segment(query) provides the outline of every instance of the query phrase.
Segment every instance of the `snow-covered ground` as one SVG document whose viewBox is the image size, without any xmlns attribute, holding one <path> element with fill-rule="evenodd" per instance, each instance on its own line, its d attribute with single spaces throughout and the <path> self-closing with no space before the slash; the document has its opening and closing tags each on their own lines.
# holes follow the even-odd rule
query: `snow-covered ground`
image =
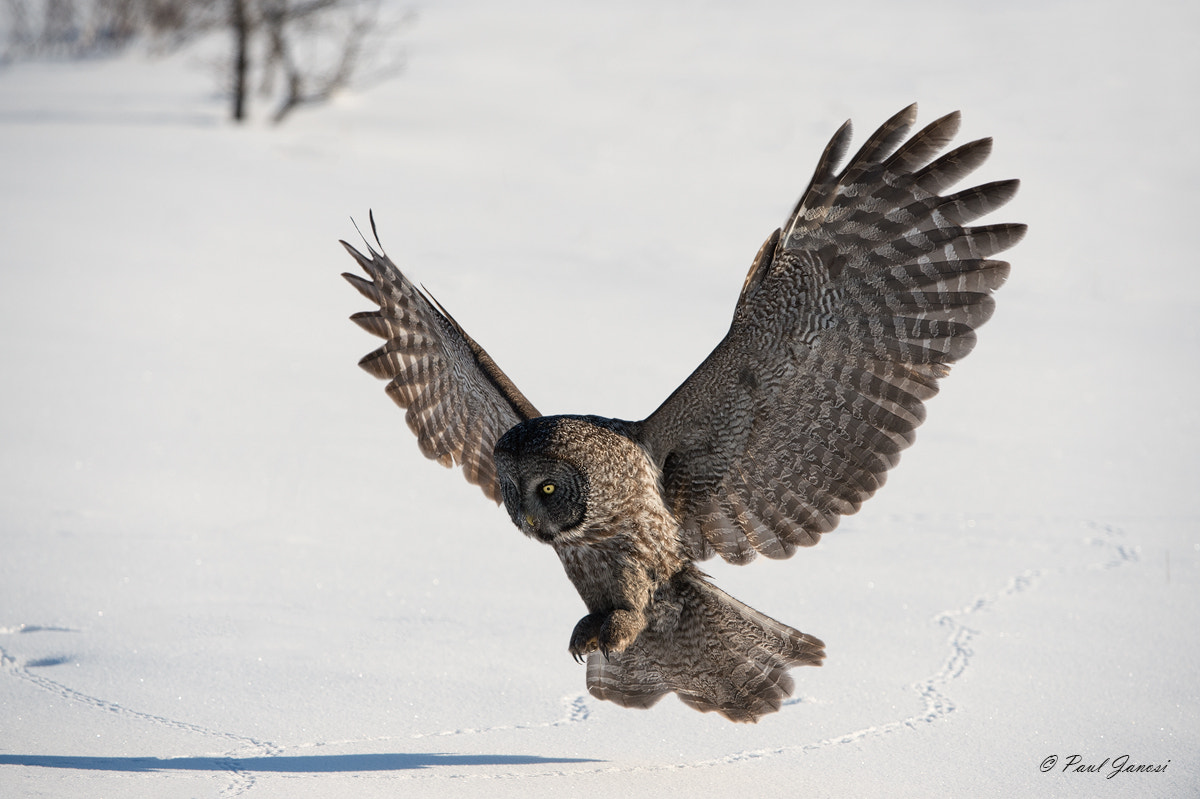
<svg viewBox="0 0 1200 799">
<path fill-rule="evenodd" d="M 220 41 L 169 58 L 13 65 L 0 72 L 0 788 L 3 796 L 550 796 L 682 794 L 764 796 L 1200 796 L 1200 504 L 1195 491 L 1200 284 L 1192 237 L 1200 170 L 1193 139 L 1200 120 L 1200 7 L 1193 2 L 603 3 L 426 1 L 399 38 L 409 67 L 397 78 L 274 126 L 231 127 L 204 62 Z M 689 373 L 723 334 L 749 260 L 801 191 L 828 136 L 849 116 L 862 135 L 914 99 L 925 121 L 961 107 L 966 139 L 993 134 L 997 149 L 976 180 L 1022 177 L 1022 194 L 993 219 L 1031 225 L 977 349 L 945 383 L 914 446 L 882 492 L 812 551 L 743 568 L 706 564 L 730 593 L 827 641 L 826 666 L 796 671 L 797 699 L 756 726 L 737 726 L 669 699 L 647 712 L 591 700 L 565 643 L 583 608 L 551 551 L 522 537 L 473 485 L 421 458 L 399 412 L 354 362 L 375 344 L 345 318 L 366 305 L 337 275 L 353 265 L 338 245 L 373 208 L 388 252 L 430 288 L 543 410 L 642 418 Z M 1165 771 L 1111 774 L 1118 757 Z"/>
</svg>

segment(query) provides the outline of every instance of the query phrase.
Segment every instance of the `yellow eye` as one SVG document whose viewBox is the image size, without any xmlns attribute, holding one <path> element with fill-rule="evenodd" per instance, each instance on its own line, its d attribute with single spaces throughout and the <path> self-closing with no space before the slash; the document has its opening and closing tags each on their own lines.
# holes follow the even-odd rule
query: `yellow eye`
<svg viewBox="0 0 1200 799">
<path fill-rule="evenodd" d="M 551 483 L 545 483 L 541 488 L 542 492 L 547 495 L 553 494 L 556 488 L 555 484 Z"/>
</svg>

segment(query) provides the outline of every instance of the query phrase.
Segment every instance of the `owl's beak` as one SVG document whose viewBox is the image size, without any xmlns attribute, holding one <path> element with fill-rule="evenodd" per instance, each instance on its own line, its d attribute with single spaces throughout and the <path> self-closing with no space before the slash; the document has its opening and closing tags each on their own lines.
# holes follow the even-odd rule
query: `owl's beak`
<svg viewBox="0 0 1200 799">
<path fill-rule="evenodd" d="M 535 538 L 544 543 L 552 543 L 554 534 L 542 532 L 538 520 L 530 514 L 526 514 L 524 517 L 525 526 L 521 528 L 525 534 Z"/>
</svg>

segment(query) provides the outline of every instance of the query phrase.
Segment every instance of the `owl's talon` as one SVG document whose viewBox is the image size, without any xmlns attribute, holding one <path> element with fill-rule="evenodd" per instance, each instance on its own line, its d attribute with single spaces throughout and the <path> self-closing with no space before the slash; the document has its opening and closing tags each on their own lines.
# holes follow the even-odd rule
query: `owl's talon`
<svg viewBox="0 0 1200 799">
<path fill-rule="evenodd" d="M 568 649 L 577 662 L 583 662 L 588 654 L 597 651 L 600 645 L 601 628 L 606 617 L 604 614 L 591 614 L 580 620 L 572 634 Z"/>
<path fill-rule="evenodd" d="M 592 613 L 580 620 L 572 634 L 568 650 L 579 663 L 590 653 L 598 651 L 603 655 L 606 661 L 610 660 L 612 654 L 624 651 L 636 638 L 645 625 L 645 617 L 640 613 L 622 609 L 618 609 L 604 613 Z"/>
<path fill-rule="evenodd" d="M 585 662 L 587 654 L 599 648 L 598 639 L 595 636 L 587 641 L 579 651 L 572 651 L 572 655 L 576 662 L 581 664 Z"/>
</svg>

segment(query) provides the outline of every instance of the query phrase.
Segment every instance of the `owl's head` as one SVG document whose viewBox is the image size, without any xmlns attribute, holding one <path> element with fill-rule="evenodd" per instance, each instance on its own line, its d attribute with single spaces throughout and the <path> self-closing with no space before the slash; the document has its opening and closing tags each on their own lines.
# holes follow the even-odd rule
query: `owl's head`
<svg viewBox="0 0 1200 799">
<path fill-rule="evenodd" d="M 562 417 L 542 417 L 517 425 L 497 441 L 494 452 L 498 483 L 505 506 L 514 524 L 526 535 L 548 543 L 560 540 L 581 524 L 586 516 L 590 484 L 574 445 L 580 437 Z"/>
<path fill-rule="evenodd" d="M 509 430 L 497 442 L 494 453 L 498 484 L 507 510 L 515 525 L 527 535 L 547 543 L 564 543 L 585 535 L 594 528 L 606 527 L 619 494 L 631 490 L 631 463 L 644 460 L 640 448 L 624 433 L 628 423 L 598 417 L 550 416 L 526 421 Z"/>
</svg>

